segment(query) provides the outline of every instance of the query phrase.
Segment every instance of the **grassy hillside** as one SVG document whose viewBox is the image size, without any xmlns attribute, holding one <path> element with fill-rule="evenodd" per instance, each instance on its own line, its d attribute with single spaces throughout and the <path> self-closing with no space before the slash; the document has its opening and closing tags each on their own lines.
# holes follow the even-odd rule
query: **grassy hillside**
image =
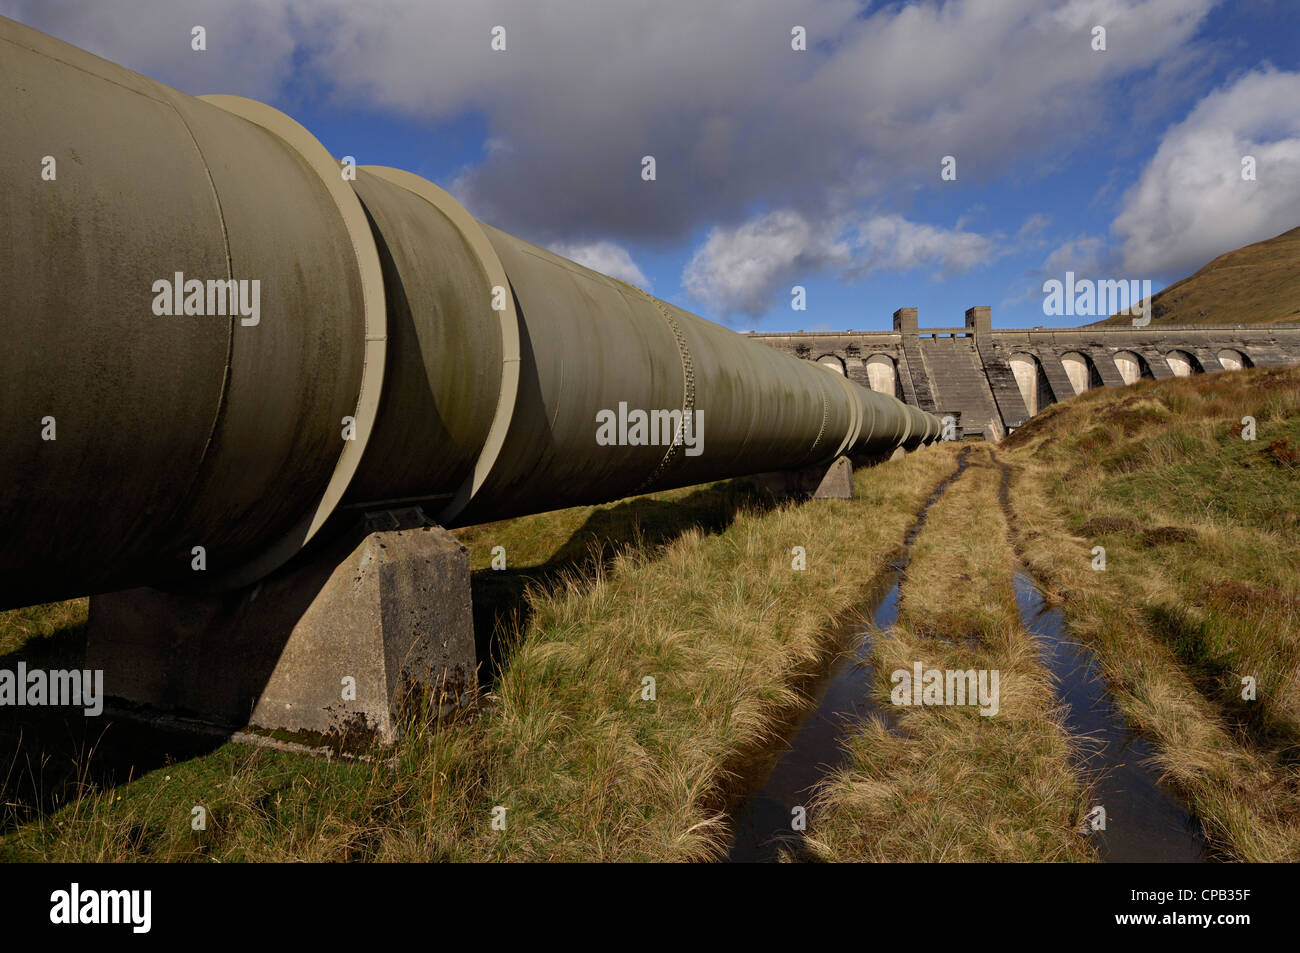
<svg viewBox="0 0 1300 953">
<path fill-rule="evenodd" d="M 1194 325 L 1259 326 L 1300 322 L 1300 226 L 1278 236 L 1221 255 L 1192 275 L 1173 284 L 1154 295 L 1151 326 L 1170 325 Z M 1131 315 L 1114 315 L 1097 324 L 1130 326 Z"/>
<path fill-rule="evenodd" d="M 1300 368 L 1221 373 L 1089 391 L 1038 415 L 1001 445 L 998 456 L 1012 468 L 1012 536 L 1022 559 L 1063 601 L 1071 632 L 1096 648 L 1119 706 L 1129 721 L 1154 739 L 1165 776 L 1186 795 L 1212 843 L 1225 855 L 1244 860 L 1300 860 L 1300 517 Z"/>
<path fill-rule="evenodd" d="M 822 782 L 805 846 L 817 858 L 833 860 L 1002 860 L 1091 859 L 1090 847 L 1076 833 L 1100 764 L 1079 762 L 1094 746 L 1072 731 L 1053 702 L 1052 688 L 1076 676 L 1044 672 L 1012 598 L 1011 567 L 1024 563 L 1064 611 L 1069 634 L 1092 648 L 1124 720 L 1152 741 L 1157 771 L 1197 818 L 1212 857 L 1248 861 L 1300 861 L 1300 418 L 1300 369 L 1245 371 L 1097 389 L 1046 410 L 995 450 L 975 449 L 970 464 L 929 512 L 900 586 L 898 623 L 872 638 L 877 713 L 849 739 L 849 763 Z M 890 672 L 904 671 L 917 660 L 939 669 L 997 668 L 1002 674 L 1003 710 L 985 719 L 970 708 L 892 706 Z M 1111 783 L 1114 838 L 1141 812 Z M 999 470 L 1008 492 L 999 505 Z"/>
</svg>

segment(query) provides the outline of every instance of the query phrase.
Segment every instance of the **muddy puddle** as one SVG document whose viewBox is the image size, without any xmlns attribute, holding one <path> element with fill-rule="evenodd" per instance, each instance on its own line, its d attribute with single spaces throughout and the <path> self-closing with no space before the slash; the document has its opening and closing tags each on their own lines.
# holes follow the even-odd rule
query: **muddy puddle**
<svg viewBox="0 0 1300 953">
<path fill-rule="evenodd" d="M 1177 798 L 1160 786 L 1158 771 L 1150 764 L 1155 752 L 1143 736 L 1129 729 L 1111 697 L 1094 652 L 1070 636 L 1061 607 L 1050 605 L 1029 576 L 1021 570 L 1014 575 L 1015 597 L 1024 627 L 1038 639 L 1042 663 L 1056 677 L 1057 698 L 1066 706 L 1065 727 L 1081 747 L 1079 769 L 1095 782 L 1089 806 L 1105 809 L 1105 830 L 1089 830 L 1089 837 L 1103 860 L 1114 862 L 1199 862 L 1207 859 L 1207 848 L 1199 822 L 1192 818 Z"/>
</svg>

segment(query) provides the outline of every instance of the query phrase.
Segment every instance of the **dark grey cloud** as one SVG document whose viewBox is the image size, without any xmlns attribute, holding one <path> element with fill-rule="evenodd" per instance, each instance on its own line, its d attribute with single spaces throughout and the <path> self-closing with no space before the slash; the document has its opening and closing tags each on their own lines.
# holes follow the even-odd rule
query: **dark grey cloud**
<svg viewBox="0 0 1300 953">
<path fill-rule="evenodd" d="M 192 92 L 223 91 L 268 98 L 282 93 L 286 83 L 330 90 L 340 104 L 383 107 L 435 123 L 474 109 L 486 118 L 494 146 L 454 184 L 478 215 L 542 241 L 679 238 L 707 224 L 733 225 L 757 209 L 791 208 L 813 220 L 862 199 L 878 200 L 909 183 L 935 181 L 941 156 L 957 156 L 960 176 L 982 181 L 1093 132 L 1106 122 L 1106 91 L 1121 79 L 1181 56 L 1213 0 L 957 0 L 884 7 L 871 13 L 852 0 L 719 0 L 705 4 L 687 0 L 429 2 L 425 0 L 238 0 L 223 2 L 21 0 L 0 4 L 9 15 Z M 195 22 L 209 28 L 209 53 L 196 57 L 188 48 L 189 26 Z M 1093 53 L 1088 33 L 1096 22 L 1108 26 L 1108 51 Z M 791 50 L 791 28 L 807 29 L 809 52 Z M 657 182 L 641 181 L 641 157 L 657 159 Z M 490 50 L 490 30 L 506 27 L 507 51 Z"/>
</svg>

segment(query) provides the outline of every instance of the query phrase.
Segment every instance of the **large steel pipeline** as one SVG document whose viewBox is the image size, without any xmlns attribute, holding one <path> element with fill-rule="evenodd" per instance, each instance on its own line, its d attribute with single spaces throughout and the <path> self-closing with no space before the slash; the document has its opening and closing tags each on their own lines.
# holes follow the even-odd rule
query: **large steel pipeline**
<svg viewBox="0 0 1300 953">
<path fill-rule="evenodd" d="M 251 583 L 279 567 L 346 510 L 417 504 L 445 525 L 461 525 L 759 472 L 824 464 L 843 454 L 877 454 L 933 441 L 938 419 L 822 367 L 776 351 L 473 219 L 452 197 L 421 177 L 389 168 L 341 166 L 307 130 L 264 103 L 224 96 L 194 98 L 9 20 L 0 18 L 0 323 L 6 344 L 0 363 L 0 522 L 0 608 L 141 585 L 219 589 Z"/>
</svg>

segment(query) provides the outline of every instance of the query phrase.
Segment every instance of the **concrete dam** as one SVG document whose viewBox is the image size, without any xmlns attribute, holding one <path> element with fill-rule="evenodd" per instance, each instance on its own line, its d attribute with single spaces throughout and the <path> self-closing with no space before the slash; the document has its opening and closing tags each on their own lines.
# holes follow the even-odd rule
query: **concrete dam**
<svg viewBox="0 0 1300 953">
<path fill-rule="evenodd" d="M 983 435 L 1001 438 L 1047 406 L 1097 386 L 1120 386 L 1144 378 L 1163 378 L 1257 366 L 1300 365 L 1300 326 L 1232 327 L 1196 326 L 1127 327 L 1093 326 L 1057 329 L 993 329 L 990 307 L 968 308 L 963 326 L 919 329 L 917 308 L 902 308 L 893 313 L 893 331 L 754 333 L 750 336 L 784 352 L 825 365 L 855 381 L 941 417 L 954 416 L 959 435 Z"/>
<path fill-rule="evenodd" d="M 467 555 L 446 528 L 756 473 L 821 473 L 935 441 L 941 421 L 921 408 L 736 333 L 479 222 L 436 185 L 402 170 L 340 163 L 299 123 L 263 103 L 227 96 L 192 97 L 9 20 L 0 19 L 0 164 L 9 174 L 0 199 L 0 323 L 8 344 L 0 361 L 0 428 L 7 450 L 0 467 L 6 533 L 0 544 L 0 608 L 91 594 L 87 666 L 104 670 L 108 696 L 216 724 L 327 734 L 358 725 L 391 739 L 400 698 L 427 688 L 452 705 L 474 680 Z"/>
</svg>

